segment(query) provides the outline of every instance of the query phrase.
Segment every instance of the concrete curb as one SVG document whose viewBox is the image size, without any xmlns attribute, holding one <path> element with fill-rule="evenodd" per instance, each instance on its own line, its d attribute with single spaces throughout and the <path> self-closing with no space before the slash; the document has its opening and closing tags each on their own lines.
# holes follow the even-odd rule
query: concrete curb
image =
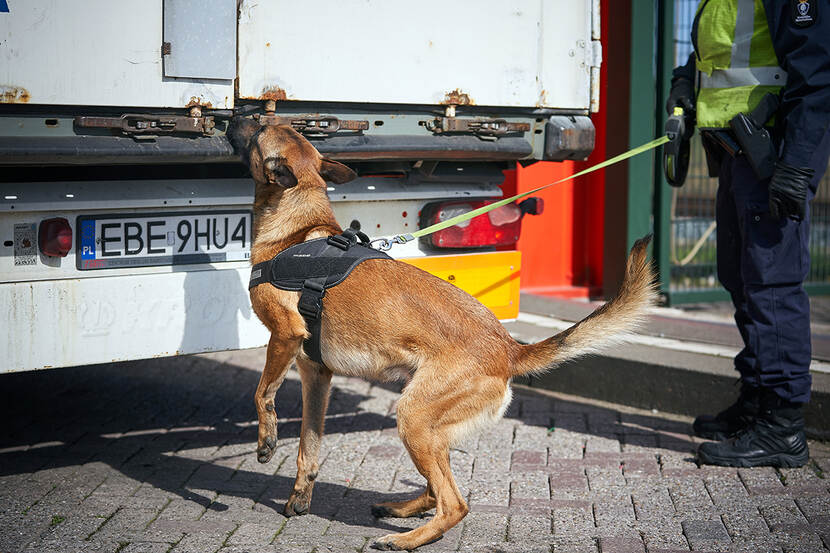
<svg viewBox="0 0 830 553">
<path fill-rule="evenodd" d="M 731 342 L 728 336 L 724 339 L 722 322 L 715 322 L 708 329 L 706 321 L 696 320 L 686 327 L 694 331 L 694 337 L 686 342 L 690 346 L 687 350 L 650 345 L 629 344 L 617 348 L 611 354 L 591 356 L 567 363 L 541 376 L 517 379 L 520 384 L 604 401 L 689 416 L 705 413 L 716 413 L 733 402 L 738 394 L 737 377 L 729 350 L 722 346 Z M 812 399 L 804 411 L 811 437 L 830 439 L 830 374 L 814 371 Z M 594 307 L 590 304 L 523 296 L 522 310 L 534 313 L 558 311 L 556 316 L 577 321 Z M 545 327 L 524 322 L 518 321 L 505 325 L 515 338 L 524 342 L 535 342 L 557 333 L 553 325 Z M 680 320 L 670 330 L 674 339 L 683 343 L 684 321 Z M 709 335 L 719 335 L 720 339 L 705 343 L 698 340 Z"/>
</svg>

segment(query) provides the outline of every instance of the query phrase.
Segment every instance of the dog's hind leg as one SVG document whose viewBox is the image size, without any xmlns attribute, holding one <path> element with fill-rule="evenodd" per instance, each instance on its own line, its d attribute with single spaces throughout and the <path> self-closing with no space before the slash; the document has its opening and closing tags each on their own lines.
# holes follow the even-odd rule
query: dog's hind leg
<svg viewBox="0 0 830 553">
<path fill-rule="evenodd" d="M 394 517 L 403 518 L 416 516 L 436 507 L 436 496 L 427 485 L 427 489 L 419 496 L 413 499 L 395 502 L 388 502 L 376 504 L 372 506 L 372 514 L 377 517 Z"/>
<path fill-rule="evenodd" d="M 283 510 L 286 516 L 308 514 L 314 484 L 319 468 L 318 456 L 323 434 L 325 413 L 327 409 L 332 372 L 327 368 L 304 357 L 299 357 L 296 362 L 301 376 L 302 388 L 303 409 L 299 451 L 297 461 L 298 470 L 293 491 Z"/>
<path fill-rule="evenodd" d="M 439 538 L 467 515 L 468 508 L 456 485 L 450 468 L 449 455 L 449 433 L 446 428 L 437 428 L 433 427 L 434 419 L 428 415 L 428 410 L 409 409 L 401 400 L 398 407 L 399 428 L 402 439 L 417 469 L 427 480 L 428 489 L 432 490 L 435 495 L 436 514 L 431 520 L 422 526 L 408 532 L 383 536 L 373 543 L 373 547 L 379 549 L 410 550 Z"/>
<path fill-rule="evenodd" d="M 275 394 L 282 383 L 290 365 L 296 355 L 303 337 L 288 339 L 272 334 L 267 348 L 266 363 L 255 394 L 255 402 L 258 418 L 258 431 L 257 460 L 261 463 L 267 463 L 272 457 L 275 451 L 277 440 L 277 418 L 274 400 Z"/>
</svg>

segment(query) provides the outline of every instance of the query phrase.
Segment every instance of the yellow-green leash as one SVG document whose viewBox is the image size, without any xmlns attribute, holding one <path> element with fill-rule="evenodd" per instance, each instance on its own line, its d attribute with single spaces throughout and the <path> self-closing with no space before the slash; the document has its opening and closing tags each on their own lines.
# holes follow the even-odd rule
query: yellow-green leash
<svg viewBox="0 0 830 553">
<path fill-rule="evenodd" d="M 373 245 L 377 242 L 376 248 L 382 251 L 387 251 L 395 244 L 404 244 L 417 238 L 422 237 L 469 220 L 473 218 L 555 185 L 609 166 L 655 148 L 666 143 L 671 139 L 667 136 L 663 136 L 581 171 L 569 176 L 526 192 L 496 202 L 416 231 L 410 234 L 396 235 L 389 238 L 382 238 L 371 241 Z"/>
</svg>

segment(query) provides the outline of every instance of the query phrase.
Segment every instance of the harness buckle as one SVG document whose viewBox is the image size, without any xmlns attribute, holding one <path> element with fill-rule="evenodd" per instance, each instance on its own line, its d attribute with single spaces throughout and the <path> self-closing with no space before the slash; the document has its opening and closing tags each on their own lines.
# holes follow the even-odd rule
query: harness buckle
<svg viewBox="0 0 830 553">
<path fill-rule="evenodd" d="M 303 289 L 309 289 L 315 292 L 324 294 L 325 290 L 324 284 L 319 283 L 316 279 L 306 279 L 303 284 Z"/>
<path fill-rule="evenodd" d="M 368 246 L 370 242 L 368 237 L 365 233 L 361 232 L 359 226 L 357 227 L 351 227 L 343 231 L 342 235 L 350 241 L 352 245 L 357 245 L 358 243 L 364 246 Z"/>
<path fill-rule="evenodd" d="M 351 227 L 343 231 L 341 235 L 337 235 L 331 236 L 327 239 L 327 243 L 336 247 L 342 250 L 347 251 L 351 246 L 355 246 L 359 243 L 364 246 L 369 246 L 370 242 L 368 236 L 357 228 L 351 228 Z"/>
<path fill-rule="evenodd" d="M 340 249 L 346 251 L 356 242 L 351 240 L 347 237 L 343 235 L 335 235 L 331 236 L 327 239 L 327 243 Z"/>
<path fill-rule="evenodd" d="M 298 304 L 298 310 L 304 318 L 315 320 L 319 319 L 323 308 L 322 300 L 325 295 L 325 288 L 323 284 L 312 279 L 308 279 L 303 282 L 303 286 Z"/>
</svg>

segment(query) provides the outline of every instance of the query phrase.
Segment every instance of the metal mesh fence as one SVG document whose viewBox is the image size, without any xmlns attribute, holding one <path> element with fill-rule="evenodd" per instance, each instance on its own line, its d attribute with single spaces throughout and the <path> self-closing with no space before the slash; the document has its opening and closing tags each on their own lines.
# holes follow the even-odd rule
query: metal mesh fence
<svg viewBox="0 0 830 553">
<path fill-rule="evenodd" d="M 720 290 L 716 270 L 716 248 L 715 199 L 718 179 L 708 177 L 704 152 L 697 132 L 692 141 L 689 173 L 684 186 L 673 190 L 671 209 L 670 272 L 670 293 Z M 811 268 L 806 284 L 830 284 L 830 174 L 825 173 L 811 207 Z M 675 0 L 674 57 L 676 65 L 684 64 L 692 50 L 690 32 L 698 0 Z"/>
</svg>

